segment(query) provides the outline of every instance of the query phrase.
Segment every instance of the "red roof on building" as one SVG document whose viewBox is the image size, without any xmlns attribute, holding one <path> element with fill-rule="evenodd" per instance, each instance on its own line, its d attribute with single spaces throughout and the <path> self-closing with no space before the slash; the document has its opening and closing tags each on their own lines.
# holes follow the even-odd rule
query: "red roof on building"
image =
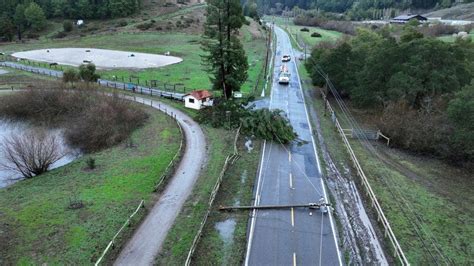
<svg viewBox="0 0 474 266">
<path fill-rule="evenodd" d="M 198 91 L 194 91 L 186 95 L 186 96 L 190 95 L 198 100 L 202 100 L 203 99 L 212 97 L 212 94 L 207 90 L 196 90 Z"/>
</svg>

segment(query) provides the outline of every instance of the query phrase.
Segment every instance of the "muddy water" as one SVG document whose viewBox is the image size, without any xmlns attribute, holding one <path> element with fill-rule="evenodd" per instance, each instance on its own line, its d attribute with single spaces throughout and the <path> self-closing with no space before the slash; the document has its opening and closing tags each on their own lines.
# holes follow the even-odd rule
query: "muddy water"
<svg viewBox="0 0 474 266">
<path fill-rule="evenodd" d="M 25 123 L 4 121 L 5 120 L 0 120 L 0 142 L 2 142 L 7 138 L 11 136 L 21 134 L 27 130 L 32 129 L 29 125 Z M 60 141 L 61 145 L 62 152 L 67 153 L 64 157 L 51 166 L 50 170 L 51 169 L 57 168 L 65 165 L 71 162 L 81 155 L 77 150 L 72 149 L 66 145 L 63 136 L 59 130 L 50 130 L 51 133 L 55 134 Z M 0 166 L 0 189 L 6 187 L 15 183 L 23 179 L 22 176 L 14 171 L 4 169 Z M 0 164 L 5 163 L 5 159 L 1 149 L 0 150 Z"/>
<path fill-rule="evenodd" d="M 222 240 L 224 241 L 225 245 L 231 244 L 233 240 L 234 230 L 235 232 L 236 223 L 235 219 L 231 218 L 221 222 L 216 223 L 215 227 L 219 234 Z"/>
</svg>

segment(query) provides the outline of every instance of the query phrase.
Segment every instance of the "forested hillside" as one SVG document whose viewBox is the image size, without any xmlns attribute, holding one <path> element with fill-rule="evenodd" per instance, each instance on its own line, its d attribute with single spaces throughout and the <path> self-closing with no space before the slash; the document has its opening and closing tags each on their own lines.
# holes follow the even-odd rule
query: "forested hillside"
<svg viewBox="0 0 474 266">
<path fill-rule="evenodd" d="M 317 9 L 328 12 L 343 13 L 347 13 L 350 17 L 355 19 L 369 17 L 378 11 L 390 9 L 394 10 L 391 15 L 395 15 L 397 10 L 418 10 L 420 9 L 425 10 L 440 7 L 451 7 L 455 2 L 455 0 L 247 0 L 250 2 L 256 2 L 261 13 L 280 13 L 287 8 L 291 10 L 295 7 L 298 7 L 304 9 Z M 473 2 L 473 0 L 464 0 L 464 2 Z"/>
<path fill-rule="evenodd" d="M 6 13 L 13 16 L 18 8 L 23 8 L 29 6 L 29 2 L 36 2 L 43 11 L 46 18 L 58 17 L 76 19 L 102 18 L 119 17 L 126 16 L 135 12 L 141 7 L 142 0 L 50 0 L 32 1 L 10 0 L 0 0 L 0 14 Z"/>
</svg>

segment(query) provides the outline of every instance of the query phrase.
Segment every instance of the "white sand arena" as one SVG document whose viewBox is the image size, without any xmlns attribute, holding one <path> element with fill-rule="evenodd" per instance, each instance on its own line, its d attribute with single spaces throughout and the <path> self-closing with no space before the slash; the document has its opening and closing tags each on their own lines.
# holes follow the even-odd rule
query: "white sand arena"
<svg viewBox="0 0 474 266">
<path fill-rule="evenodd" d="M 56 49 L 45 49 L 14 53 L 13 56 L 17 58 L 27 59 L 35 61 L 41 61 L 51 63 L 56 63 L 65 65 L 78 66 L 85 63 L 91 62 L 99 69 L 130 68 L 142 69 L 147 68 L 157 68 L 181 62 L 183 60 L 177 57 L 153 54 L 130 52 L 111 50 L 87 48 L 60 48 Z"/>
</svg>

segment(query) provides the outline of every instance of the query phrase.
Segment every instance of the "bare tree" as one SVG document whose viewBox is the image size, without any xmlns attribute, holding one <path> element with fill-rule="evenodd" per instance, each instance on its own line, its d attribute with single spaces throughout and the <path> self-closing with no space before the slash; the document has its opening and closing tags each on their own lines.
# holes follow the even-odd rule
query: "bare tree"
<svg viewBox="0 0 474 266">
<path fill-rule="evenodd" d="M 5 138 L 3 142 L 0 145 L 0 150 L 4 155 L 5 162 L 0 163 L 0 167 L 2 168 L 20 173 L 24 178 L 31 178 L 41 174 L 47 172 L 51 165 L 58 161 L 66 155 L 61 147 L 61 143 L 55 134 L 49 133 L 43 130 L 31 130 L 21 135 L 16 135 Z"/>
</svg>

